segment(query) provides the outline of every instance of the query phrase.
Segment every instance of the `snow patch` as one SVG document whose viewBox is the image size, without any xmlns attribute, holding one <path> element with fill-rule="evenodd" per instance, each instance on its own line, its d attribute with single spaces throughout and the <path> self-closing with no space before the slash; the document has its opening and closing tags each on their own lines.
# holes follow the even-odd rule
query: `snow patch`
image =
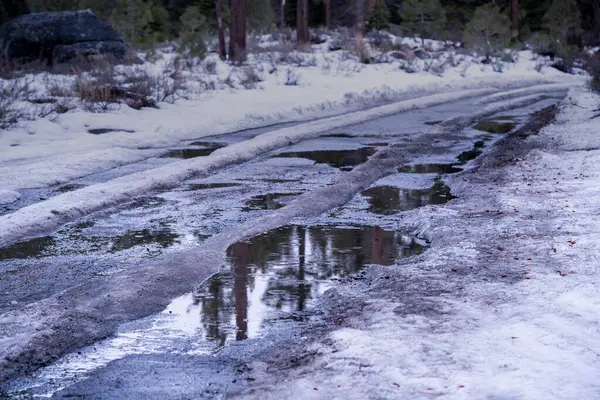
<svg viewBox="0 0 600 400">
<path fill-rule="evenodd" d="M 4 190 L 0 189 L 0 205 L 5 204 L 9 204 L 17 201 L 21 196 L 19 192 L 8 190 Z"/>
</svg>

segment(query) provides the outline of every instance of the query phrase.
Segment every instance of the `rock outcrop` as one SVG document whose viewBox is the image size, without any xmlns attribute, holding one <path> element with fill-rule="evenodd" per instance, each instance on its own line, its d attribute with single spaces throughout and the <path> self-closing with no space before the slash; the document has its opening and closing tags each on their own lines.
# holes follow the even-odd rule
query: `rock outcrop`
<svg viewBox="0 0 600 400">
<path fill-rule="evenodd" d="M 65 63 L 69 63 L 81 57 L 100 56 L 113 63 L 124 63 L 135 59 L 129 48 L 123 41 L 119 33 L 107 22 L 99 18 L 90 10 L 71 12 L 51 12 L 27 14 L 14 19 L 0 26 L 0 60 L 12 64 L 20 64 L 38 62 L 50 66 Z"/>
</svg>

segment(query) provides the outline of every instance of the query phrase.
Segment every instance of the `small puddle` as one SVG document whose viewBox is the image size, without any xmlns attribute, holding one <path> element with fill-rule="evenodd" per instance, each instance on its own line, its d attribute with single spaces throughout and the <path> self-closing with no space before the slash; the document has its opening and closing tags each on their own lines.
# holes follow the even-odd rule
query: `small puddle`
<svg viewBox="0 0 600 400">
<path fill-rule="evenodd" d="M 327 138 L 356 138 L 356 136 L 346 133 L 335 133 L 333 134 L 329 134 L 323 135 L 320 137 Z"/>
<path fill-rule="evenodd" d="M 136 132 L 134 130 L 122 129 L 101 128 L 97 128 L 99 129 L 90 129 L 89 128 L 88 133 L 96 135 L 107 134 L 105 133 L 119 132 L 132 133 Z"/>
<path fill-rule="evenodd" d="M 227 145 L 227 143 L 218 142 L 204 141 L 197 141 L 190 143 L 190 146 L 195 146 L 211 148 L 216 149 L 224 147 L 228 146 Z"/>
<path fill-rule="evenodd" d="M 233 187 L 242 186 L 242 184 L 240 183 L 205 183 L 203 184 L 188 184 L 186 190 L 189 191 L 196 191 L 203 190 L 216 189 Z"/>
<path fill-rule="evenodd" d="M 218 148 L 186 148 L 184 149 L 175 149 L 168 152 L 160 156 L 160 158 L 170 158 L 189 159 L 199 157 L 207 156 L 214 152 Z"/>
<path fill-rule="evenodd" d="M 150 196 L 148 197 L 143 197 L 126 204 L 120 208 L 127 210 L 142 209 L 154 208 L 159 207 L 165 204 L 168 201 L 162 197 Z"/>
<path fill-rule="evenodd" d="M 0 249 L 0 260 L 21 259 L 36 257 L 42 257 L 47 255 L 51 255 L 55 243 L 55 239 L 50 236 L 45 236 L 21 242 L 15 243 L 7 247 Z"/>
<path fill-rule="evenodd" d="M 479 156 L 482 152 L 484 147 L 485 147 L 485 143 L 484 139 L 479 141 L 475 142 L 473 148 L 470 150 L 465 151 L 458 155 L 457 158 L 458 159 L 460 164 L 465 164 L 469 161 L 474 159 Z"/>
<path fill-rule="evenodd" d="M 396 232 L 383 230 L 378 227 L 361 227 L 351 228 L 286 226 L 255 237 L 247 242 L 235 244 L 228 249 L 228 264 L 224 270 L 207 281 L 193 296 L 193 303 L 183 307 L 188 319 L 202 321 L 203 339 L 217 341 L 220 346 L 232 340 L 242 340 L 259 336 L 268 322 L 279 312 L 292 313 L 304 311 L 338 279 L 356 273 L 368 264 L 392 265 L 397 259 L 421 253 L 424 248 L 413 240 Z"/>
<path fill-rule="evenodd" d="M 490 133 L 495 134 L 505 134 L 511 132 L 517 125 L 514 121 L 513 123 L 511 117 L 498 117 L 491 119 L 483 119 L 473 126 L 473 129 Z M 510 120 L 506 119 L 510 118 Z"/>
<path fill-rule="evenodd" d="M 365 147 L 353 150 L 322 150 L 299 152 L 293 152 L 279 153 L 274 157 L 303 158 L 313 160 L 317 163 L 322 164 L 327 164 L 333 167 L 345 170 L 350 170 L 354 167 L 367 161 L 369 157 L 375 154 L 377 150 L 372 147 Z"/>
<path fill-rule="evenodd" d="M 72 255 L 85 255 L 97 253 L 114 253 L 130 249 L 139 246 L 150 246 L 160 249 L 164 249 L 180 243 L 184 240 L 188 242 L 201 242 L 208 236 L 192 233 L 179 234 L 168 229 L 159 229 L 155 230 L 149 229 L 130 231 L 118 236 L 107 236 L 87 235 L 81 232 L 91 225 L 85 225 L 74 225 L 74 230 L 58 237 L 47 236 L 16 243 L 10 246 L 0 249 L 0 260 L 39 258 Z"/>
<path fill-rule="evenodd" d="M 284 179 L 270 178 L 266 178 L 268 179 L 263 179 L 264 182 L 273 183 L 285 183 L 298 182 L 301 180 L 299 179 Z"/>
<path fill-rule="evenodd" d="M 68 185 L 64 185 L 56 189 L 55 192 L 60 193 L 64 193 L 77 190 L 82 188 L 86 187 L 86 185 L 80 184 L 66 184 Z"/>
<path fill-rule="evenodd" d="M 254 196 L 247 201 L 246 200 L 245 207 L 241 210 L 246 212 L 256 210 L 273 210 L 278 209 L 283 207 L 284 205 L 277 200 L 283 197 L 298 196 L 302 193 L 269 193 L 266 194 Z"/>
<path fill-rule="evenodd" d="M 428 173 L 443 174 L 447 174 L 458 173 L 464 170 L 455 164 L 415 164 L 413 165 L 406 165 L 398 168 L 397 171 L 401 173 Z"/>
<path fill-rule="evenodd" d="M 431 188 L 423 190 L 418 190 L 402 189 L 390 186 L 379 186 L 368 189 L 362 192 L 363 196 L 368 197 L 369 205 L 368 211 L 378 214 L 389 215 L 410 210 L 429 205 L 436 205 L 443 204 L 454 198 L 450 192 L 450 188 L 444 184 L 441 179 L 437 179 L 435 184 Z"/>
<path fill-rule="evenodd" d="M 375 142 L 371 143 L 368 143 L 368 146 L 375 147 L 385 147 L 389 145 L 389 143 L 385 142 Z"/>
<path fill-rule="evenodd" d="M 128 232 L 123 235 L 111 239 L 110 252 L 117 252 L 133 248 L 134 247 L 144 245 L 156 245 L 162 248 L 167 248 L 175 244 L 179 243 L 180 236 L 167 229 L 155 231 L 144 229 L 145 230 L 132 231 Z M 101 238 L 105 240 L 107 238 Z"/>
</svg>

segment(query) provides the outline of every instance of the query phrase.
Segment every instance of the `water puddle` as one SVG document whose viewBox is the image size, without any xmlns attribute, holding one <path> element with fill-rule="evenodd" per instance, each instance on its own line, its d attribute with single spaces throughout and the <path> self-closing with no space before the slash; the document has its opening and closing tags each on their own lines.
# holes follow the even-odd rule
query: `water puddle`
<svg viewBox="0 0 600 400">
<path fill-rule="evenodd" d="M 479 156 L 482 152 L 484 147 L 485 147 L 485 142 L 484 140 L 480 140 L 476 142 L 475 142 L 472 149 L 470 150 L 465 151 L 458 155 L 457 158 L 460 164 L 465 164 L 469 161 L 474 159 Z"/>
<path fill-rule="evenodd" d="M 447 174 L 458 173 L 464 170 L 455 164 L 415 164 L 413 165 L 406 165 L 398 168 L 397 171 L 401 173 L 415 173 L 419 174 L 424 173 Z"/>
<path fill-rule="evenodd" d="M 266 178 L 268 179 L 263 179 L 264 182 L 273 183 L 287 183 L 298 182 L 301 180 L 299 179 L 286 179 L 270 178 Z"/>
<path fill-rule="evenodd" d="M 196 191 L 214 189 L 226 188 L 233 187 L 242 186 L 242 184 L 240 183 L 204 183 L 202 184 L 188 184 L 186 190 L 189 191 Z"/>
<path fill-rule="evenodd" d="M 435 185 L 428 189 L 422 190 L 415 190 L 405 189 L 389 186 L 379 186 L 368 189 L 362 192 L 363 196 L 368 197 L 369 205 L 368 211 L 378 214 L 385 215 L 389 215 L 418 208 L 428 205 L 435 205 L 444 204 L 455 197 L 450 193 L 450 188 L 440 179 L 436 179 Z"/>
<path fill-rule="evenodd" d="M 356 138 L 356 136 L 346 133 L 335 133 L 333 134 L 329 134 L 323 135 L 320 137 L 327 138 Z"/>
<path fill-rule="evenodd" d="M 121 235 L 111 236 L 87 235 L 81 232 L 92 225 L 88 224 L 78 224 L 73 226 L 74 230 L 63 232 L 57 236 L 46 236 L 16 243 L 4 248 L 0 249 L 0 260 L 25 259 L 72 255 L 89 255 L 95 253 L 115 253 L 141 246 L 146 246 L 148 256 L 159 254 L 151 251 L 169 248 L 177 244 L 194 242 L 198 243 L 205 240 L 207 236 L 193 233 L 177 233 L 167 228 L 163 228 L 154 230 L 150 229 L 135 230 L 126 232 Z"/>
<path fill-rule="evenodd" d="M 55 192 L 60 193 L 64 193 L 77 190 L 82 188 L 86 187 L 86 185 L 80 184 L 66 184 L 56 189 Z"/>
<path fill-rule="evenodd" d="M 227 143 L 218 142 L 206 141 L 197 141 L 190 143 L 190 146 L 194 146 L 211 148 L 216 149 L 224 147 L 228 146 L 227 145 Z"/>
<path fill-rule="evenodd" d="M 374 142 L 372 143 L 368 143 L 368 146 L 373 147 L 385 147 L 389 145 L 389 143 L 385 142 Z"/>
<path fill-rule="evenodd" d="M 161 197 L 151 196 L 143 197 L 135 200 L 119 208 L 127 210 L 144 209 L 154 208 L 159 207 L 165 204 L 167 200 Z"/>
<path fill-rule="evenodd" d="M 483 119 L 473 126 L 473 129 L 486 132 L 493 134 L 505 134 L 510 132 L 518 125 L 512 121 L 512 117 L 504 116 L 506 117 L 496 117 L 492 119 Z"/>
<path fill-rule="evenodd" d="M 383 230 L 378 227 L 351 227 L 347 228 L 286 226 L 255 237 L 249 241 L 231 246 L 228 251 L 228 264 L 224 271 L 208 280 L 193 296 L 193 302 L 185 307 L 188 318 L 202 321 L 203 339 L 217 341 L 220 346 L 232 340 L 240 340 L 256 337 L 261 334 L 268 319 L 281 312 L 291 313 L 304 311 L 338 279 L 357 272 L 369 264 L 392 265 L 397 259 L 421 253 L 424 248 L 413 240 L 396 232 Z"/>
<path fill-rule="evenodd" d="M 0 260 L 20 259 L 36 257 L 42 257 L 46 255 L 51 255 L 52 251 L 51 250 L 55 244 L 55 240 L 50 236 L 45 236 L 21 242 L 15 243 L 7 247 L 0 249 Z"/>
<path fill-rule="evenodd" d="M 168 152 L 160 156 L 160 158 L 170 158 L 189 159 L 199 157 L 207 156 L 214 152 L 218 148 L 186 148 L 184 149 L 175 149 Z"/>
<path fill-rule="evenodd" d="M 246 212 L 256 210 L 273 210 L 278 209 L 283 207 L 285 205 L 276 200 L 284 197 L 297 196 L 302 193 L 270 193 L 254 196 L 247 201 L 246 200 L 245 207 L 241 210 Z"/>
<path fill-rule="evenodd" d="M 128 232 L 121 236 L 110 239 L 110 252 L 117 252 L 133 248 L 134 247 L 144 245 L 155 245 L 163 248 L 167 248 L 179 242 L 180 235 L 174 233 L 167 229 L 155 231 L 144 229 L 145 230 L 132 231 Z"/>
<path fill-rule="evenodd" d="M 107 134 L 105 133 L 119 132 L 132 133 L 136 132 L 134 130 L 122 129 L 101 128 L 97 128 L 99 129 L 90 129 L 89 128 L 88 133 L 96 135 Z"/>
<path fill-rule="evenodd" d="M 321 150 L 297 152 L 278 153 L 275 157 L 300 158 L 304 158 L 312 160 L 320 164 L 327 164 L 333 167 L 348 171 L 354 167 L 367 161 L 369 157 L 375 154 L 377 150 L 372 147 L 365 147 L 353 150 Z"/>
</svg>

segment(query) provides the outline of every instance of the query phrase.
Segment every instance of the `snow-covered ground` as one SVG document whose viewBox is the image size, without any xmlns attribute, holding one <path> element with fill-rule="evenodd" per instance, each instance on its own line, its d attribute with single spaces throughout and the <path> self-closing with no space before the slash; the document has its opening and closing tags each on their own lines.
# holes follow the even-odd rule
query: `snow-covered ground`
<svg viewBox="0 0 600 400">
<path fill-rule="evenodd" d="M 413 224 L 434 243 L 417 264 L 369 269 L 374 285 L 350 287 L 345 296 L 368 298 L 363 314 L 312 347 L 319 355 L 314 364 L 291 371 L 283 379 L 261 386 L 260 398 L 416 398 L 575 399 L 600 397 L 598 374 L 600 347 L 600 296 L 595 275 L 600 234 L 596 223 L 600 185 L 600 139 L 597 119 L 591 119 L 598 99 L 579 87 L 562 106 L 557 122 L 527 141 L 539 149 L 499 166 L 502 185 L 490 179 L 458 179 L 449 183 L 460 199 L 442 208 L 426 208 L 407 215 L 405 225 Z M 343 51 L 329 52 L 320 44 L 313 53 L 295 54 L 295 61 L 273 62 L 273 52 L 258 53 L 249 61 L 253 69 L 234 69 L 212 57 L 186 76 L 191 89 L 175 104 L 161 103 L 161 108 L 136 111 L 120 105 L 105 113 L 92 113 L 79 107 L 69 112 L 24 122 L 0 134 L 0 204 L 17 201 L 23 189 L 46 186 L 161 154 L 165 149 L 186 140 L 287 121 L 304 121 L 426 95 L 433 103 L 469 95 L 490 93 L 485 88 L 505 89 L 550 82 L 581 84 L 582 78 L 542 67 L 530 52 L 520 52 L 516 63 L 506 63 L 501 73 L 466 56 L 440 73 L 423 71 L 425 60 L 413 60 L 410 73 L 404 60 L 365 65 Z M 245 159 L 291 138 L 297 141 L 328 128 L 396 112 L 428 100 L 421 99 L 342 117 L 317 122 L 305 129 L 288 128 L 217 152 L 207 161 L 180 161 L 156 175 L 157 170 L 69 193 L 14 215 L 11 224 L 0 225 L 6 236 L 23 234 L 30 222 L 49 217 L 47 228 L 161 184 L 158 180 L 183 179 L 196 171 L 238 159 Z M 41 98 L 50 94 L 48 82 L 72 85 L 74 77 L 39 75 L 26 77 Z M 165 54 L 162 60 L 140 67 L 160 75 L 173 56 Z M 406 279 L 407 284 L 386 291 L 386 275 Z M 431 304 L 410 300 L 409 295 L 430 296 Z M 93 135 L 89 129 L 133 130 Z M 255 72 L 258 77 L 251 89 L 241 88 Z M 461 274 L 459 287 L 445 275 Z M 505 100 L 506 93 L 487 98 L 488 102 Z M 211 83 L 219 90 L 192 90 Z M 532 88 L 511 95 L 531 95 Z"/>
<path fill-rule="evenodd" d="M 432 246 L 422 259 L 395 267 L 373 267 L 361 278 L 368 283 L 350 283 L 337 292 L 349 306 L 358 298 L 363 311 L 344 323 L 344 327 L 306 348 L 317 354 L 315 361 L 262 383 L 245 395 L 249 398 L 311 398 L 360 399 L 364 398 L 525 399 L 591 399 L 600 397 L 600 384 L 597 379 L 600 368 L 600 292 L 598 275 L 600 230 L 596 221 L 600 208 L 600 141 L 598 120 L 594 119 L 600 99 L 583 89 L 573 89 L 561 107 L 556 122 L 516 145 L 529 152 L 509 147 L 486 163 L 476 174 L 457 177 L 449 182 L 458 199 L 440 208 L 426 208 L 407 214 L 404 222 L 432 240 Z M 267 367 L 256 362 L 257 371 Z"/>
</svg>

